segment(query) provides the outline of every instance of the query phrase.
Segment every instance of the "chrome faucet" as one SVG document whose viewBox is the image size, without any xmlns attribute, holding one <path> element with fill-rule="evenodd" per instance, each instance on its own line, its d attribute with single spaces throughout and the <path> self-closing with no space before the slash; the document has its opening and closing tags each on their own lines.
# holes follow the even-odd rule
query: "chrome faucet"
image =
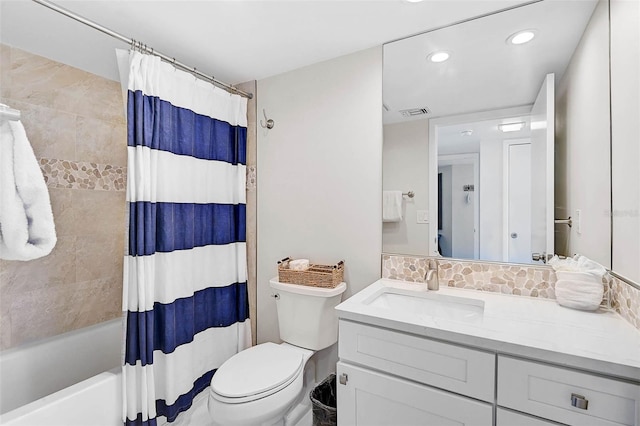
<svg viewBox="0 0 640 426">
<path fill-rule="evenodd" d="M 429 259 L 428 269 L 425 275 L 424 280 L 427 284 L 427 289 L 431 291 L 435 291 L 439 290 L 438 266 L 435 259 Z"/>
</svg>

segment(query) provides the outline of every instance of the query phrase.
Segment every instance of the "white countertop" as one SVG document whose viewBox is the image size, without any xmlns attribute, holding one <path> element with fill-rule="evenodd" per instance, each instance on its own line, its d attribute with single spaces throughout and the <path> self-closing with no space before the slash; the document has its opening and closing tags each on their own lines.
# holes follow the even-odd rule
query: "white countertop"
<svg viewBox="0 0 640 426">
<path fill-rule="evenodd" d="M 409 289 L 423 288 L 423 284 L 384 279 L 380 279 L 336 307 L 340 318 L 466 345 L 506 354 L 536 359 L 640 382 L 640 332 L 616 313 L 603 310 L 588 312 L 561 307 L 553 300 L 453 288 L 441 286 L 438 294 L 462 297 L 484 301 L 484 314 L 473 321 L 460 321 L 430 316 L 428 312 L 418 315 L 371 306 L 365 302 L 386 287 Z"/>
</svg>

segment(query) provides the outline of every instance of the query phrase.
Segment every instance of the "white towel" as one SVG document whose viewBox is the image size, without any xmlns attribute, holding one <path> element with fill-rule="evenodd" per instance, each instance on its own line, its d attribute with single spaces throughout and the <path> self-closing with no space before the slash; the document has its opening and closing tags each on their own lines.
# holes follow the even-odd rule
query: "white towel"
<svg viewBox="0 0 640 426">
<path fill-rule="evenodd" d="M 603 283 L 597 279 L 594 275 L 588 273 L 574 272 L 566 272 L 556 271 L 557 280 L 555 284 L 555 291 L 557 303 L 563 306 L 575 309 L 586 310 L 597 310 L 603 300 L 604 288 Z"/>
<path fill-rule="evenodd" d="M 572 258 L 560 259 L 556 256 L 549 260 L 548 264 L 552 266 L 555 271 L 557 280 L 555 284 L 555 293 L 557 303 L 563 306 L 576 309 L 587 310 L 597 310 L 603 300 L 604 290 L 603 279 L 607 280 L 608 272 L 603 266 L 581 255 L 577 255 Z"/>
<path fill-rule="evenodd" d="M 402 207 L 402 199 L 403 201 L 402 191 L 383 191 L 383 222 L 400 222 L 403 220 Z"/>
<path fill-rule="evenodd" d="M 22 123 L 18 121 L 0 121 L 0 258 L 12 260 L 29 260 L 41 257 L 50 253 L 56 242 L 56 235 L 49 195 L 44 178 L 27 137 Z"/>
</svg>

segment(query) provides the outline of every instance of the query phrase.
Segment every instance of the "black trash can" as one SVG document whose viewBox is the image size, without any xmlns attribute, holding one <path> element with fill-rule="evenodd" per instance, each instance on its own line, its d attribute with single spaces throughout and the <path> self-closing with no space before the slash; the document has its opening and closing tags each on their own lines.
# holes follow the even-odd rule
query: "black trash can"
<svg viewBox="0 0 640 426">
<path fill-rule="evenodd" d="M 336 374 L 331 374 L 314 388 L 310 393 L 310 397 L 312 404 L 313 422 L 313 426 L 337 426 L 337 412 L 336 389 Z"/>
</svg>

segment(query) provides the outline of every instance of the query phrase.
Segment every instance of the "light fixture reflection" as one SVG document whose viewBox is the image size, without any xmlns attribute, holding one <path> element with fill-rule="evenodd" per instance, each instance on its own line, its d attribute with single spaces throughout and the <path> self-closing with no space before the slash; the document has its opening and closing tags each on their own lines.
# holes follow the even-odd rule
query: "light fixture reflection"
<svg viewBox="0 0 640 426">
<path fill-rule="evenodd" d="M 502 132 L 514 132 L 519 131 L 523 129 L 525 124 L 524 122 L 513 122 L 515 123 L 511 123 L 499 124 L 498 127 Z"/>
</svg>

